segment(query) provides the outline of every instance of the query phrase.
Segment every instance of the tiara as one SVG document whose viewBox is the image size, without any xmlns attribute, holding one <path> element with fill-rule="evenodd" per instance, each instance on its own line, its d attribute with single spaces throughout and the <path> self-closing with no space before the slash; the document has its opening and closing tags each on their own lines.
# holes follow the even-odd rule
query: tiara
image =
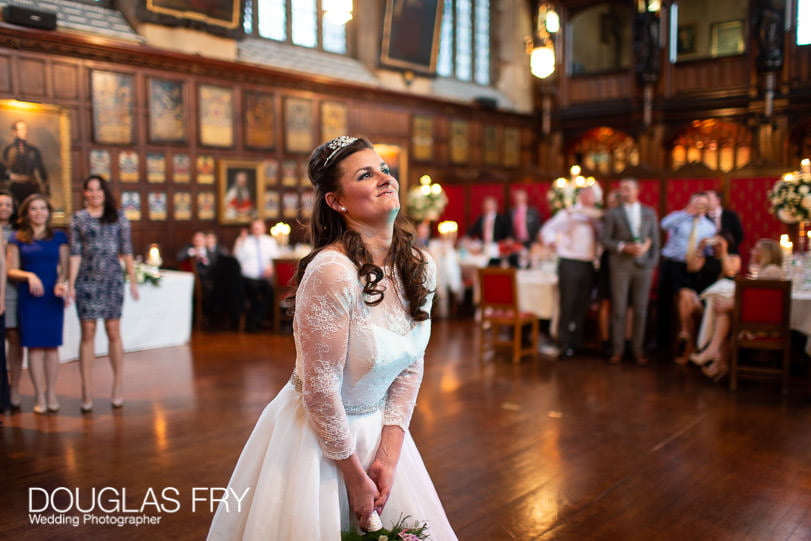
<svg viewBox="0 0 811 541">
<path fill-rule="evenodd" d="M 323 166 L 325 167 L 332 157 L 340 150 L 345 147 L 350 145 L 356 141 L 357 141 L 357 137 L 345 136 L 339 136 L 328 143 L 327 146 L 332 151 L 329 155 L 324 161 Z"/>
</svg>

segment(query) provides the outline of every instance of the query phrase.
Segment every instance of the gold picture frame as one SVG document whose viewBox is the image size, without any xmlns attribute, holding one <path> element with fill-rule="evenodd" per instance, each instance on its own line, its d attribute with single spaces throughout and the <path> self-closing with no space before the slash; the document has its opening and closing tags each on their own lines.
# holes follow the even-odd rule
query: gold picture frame
<svg viewBox="0 0 811 541">
<path fill-rule="evenodd" d="M 242 2 L 234 0 L 223 0 L 199 2 L 195 2 L 188 0 L 146 0 L 146 14 L 153 13 L 160 16 L 168 16 L 175 19 L 198 22 L 216 28 L 220 28 L 228 30 L 235 30 L 239 28 Z M 151 22 L 150 17 L 145 18 Z"/>
<path fill-rule="evenodd" d="M 313 102 L 308 99 L 287 96 L 284 100 L 285 150 L 292 153 L 311 153 L 314 147 L 313 126 Z"/>
<path fill-rule="evenodd" d="M 744 20 L 734 20 L 711 24 L 711 56 L 716 57 L 729 56 L 741 54 L 745 51 L 744 32 Z"/>
<path fill-rule="evenodd" d="M 347 124 L 347 106 L 341 103 L 325 101 L 321 103 L 321 141 L 326 142 L 343 135 L 348 135 Z"/>
<path fill-rule="evenodd" d="M 55 105 L 25 102 L 14 100 L 0 100 L 0 126 L 5 127 L 0 138 L 0 151 L 5 155 L 6 148 L 13 147 L 16 131 L 10 128 L 20 122 L 25 123 L 26 139 L 30 147 L 35 147 L 40 167 L 35 167 L 33 171 L 17 171 L 7 169 L 0 186 L 10 192 L 17 208 L 24 198 L 31 193 L 44 193 L 48 196 L 53 206 L 52 223 L 58 226 L 68 225 L 72 212 L 70 112 L 68 108 Z M 31 176 L 26 181 L 23 176 Z M 10 177 L 15 174 L 15 180 Z"/>
<path fill-rule="evenodd" d="M 233 88 L 214 85 L 202 84 L 198 87 L 199 111 L 199 140 L 201 145 L 212 147 L 231 148 L 234 144 L 233 99 Z"/>
<path fill-rule="evenodd" d="M 220 160 L 218 170 L 218 216 L 221 224 L 247 224 L 258 215 L 261 203 L 260 195 L 264 192 L 263 180 L 260 170 L 261 162 L 246 160 Z"/>
<path fill-rule="evenodd" d="M 92 124 L 94 142 L 99 144 L 128 145 L 134 143 L 134 131 L 135 127 L 134 114 L 135 91 L 133 75 L 102 70 L 91 70 Z"/>
</svg>

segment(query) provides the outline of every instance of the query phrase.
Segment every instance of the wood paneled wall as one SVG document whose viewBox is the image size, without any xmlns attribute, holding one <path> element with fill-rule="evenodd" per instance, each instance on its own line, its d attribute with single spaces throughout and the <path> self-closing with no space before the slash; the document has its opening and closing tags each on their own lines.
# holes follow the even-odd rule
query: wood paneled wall
<svg viewBox="0 0 811 541">
<path fill-rule="evenodd" d="M 343 103 L 347 109 L 347 132 L 369 137 L 373 142 L 400 145 L 408 159 L 407 178 L 400 179 L 406 186 L 427 172 L 439 183 L 472 182 L 488 179 L 505 183 L 526 178 L 528 171 L 535 171 L 535 139 L 533 118 L 527 116 L 413 95 L 281 72 L 252 65 L 219 61 L 68 34 L 23 29 L 0 23 L 0 98 L 60 105 L 71 111 L 72 204 L 74 210 L 82 206 L 81 184 L 90 171 L 89 156 L 91 149 L 109 150 L 112 160 L 111 183 L 116 195 L 127 189 L 140 192 L 143 219 L 132 222 L 135 252 L 143 254 L 150 243 L 159 242 L 166 262 L 173 266 L 175 252 L 190 239 L 194 229 L 216 230 L 225 246 L 231 246 L 242 226 L 221 224 L 218 220 L 201 220 L 197 218 L 196 197 L 202 191 L 217 193 L 217 186 L 196 183 L 194 173 L 189 184 L 175 184 L 171 172 L 172 155 L 179 153 L 190 155 L 193 170 L 197 155 L 212 155 L 216 160 L 231 159 L 297 161 L 300 177 L 306 176 L 307 153 L 292 153 L 285 151 L 283 97 L 294 96 L 310 100 L 313 106 L 312 139 L 320 143 L 320 104 L 324 101 Z M 90 82 L 92 70 L 104 70 L 134 76 L 134 142 L 129 145 L 104 145 L 93 142 L 92 123 L 93 108 Z M 147 136 L 149 119 L 148 86 L 150 77 L 183 82 L 187 124 L 187 141 L 183 144 L 151 144 Z M 209 148 L 198 143 L 197 87 L 201 84 L 224 86 L 233 90 L 235 144 L 230 148 Z M 244 147 L 241 101 L 244 90 L 262 90 L 275 95 L 275 149 L 261 153 Z M 495 126 L 501 133 L 507 127 L 519 130 L 520 162 L 517 166 L 483 165 L 483 126 Z M 412 144 L 412 120 L 415 114 L 433 118 L 433 159 L 419 163 L 410 159 Z M 450 122 L 468 122 L 468 162 L 450 163 Z M 139 182 L 122 184 L 118 169 L 118 153 L 135 150 L 139 157 Z M 165 153 L 167 168 L 166 182 L 150 185 L 146 179 L 146 156 L 150 152 Z M 193 218 L 187 221 L 175 220 L 172 211 L 172 197 L 177 190 L 192 193 Z M 147 195 L 156 191 L 167 193 L 167 220 L 153 221 L 148 218 Z M 292 237 L 302 239 L 303 229 Z"/>
</svg>

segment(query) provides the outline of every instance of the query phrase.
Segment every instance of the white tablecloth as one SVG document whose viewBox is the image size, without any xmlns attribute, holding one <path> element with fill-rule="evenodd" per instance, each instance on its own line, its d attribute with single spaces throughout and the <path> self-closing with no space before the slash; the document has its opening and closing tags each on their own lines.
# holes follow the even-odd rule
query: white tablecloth
<svg viewBox="0 0 811 541">
<path fill-rule="evenodd" d="M 791 316 L 790 329 L 803 333 L 809 337 L 805 348 L 806 354 L 811 355 L 811 291 L 807 290 L 792 291 Z"/>
<path fill-rule="evenodd" d="M 519 306 L 522 311 L 533 313 L 540 319 L 557 321 L 559 300 L 558 293 L 558 278 L 553 266 L 551 270 L 547 268 L 517 270 L 517 281 L 519 300 Z"/>
<path fill-rule="evenodd" d="M 121 322 L 121 329 L 124 351 L 133 351 L 181 345 L 187 343 L 191 337 L 192 317 L 192 305 L 194 277 L 193 273 L 161 270 L 161 281 L 158 287 L 148 284 L 139 285 L 139 300 L 134 302 L 129 293 L 129 287 L 126 286 L 124 303 Z M 80 339 L 80 325 L 74 304 L 66 308 L 63 341 L 63 346 L 59 348 L 60 361 L 64 362 L 78 358 Z M 95 350 L 97 355 L 106 355 L 108 351 L 108 343 L 103 321 L 99 320 L 96 325 Z"/>
</svg>

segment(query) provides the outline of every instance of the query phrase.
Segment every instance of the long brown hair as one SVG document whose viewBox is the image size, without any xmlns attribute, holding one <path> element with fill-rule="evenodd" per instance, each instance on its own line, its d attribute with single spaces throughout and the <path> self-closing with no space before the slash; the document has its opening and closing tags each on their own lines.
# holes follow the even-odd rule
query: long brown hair
<svg viewBox="0 0 811 541">
<path fill-rule="evenodd" d="M 308 265 L 316 255 L 329 245 L 336 243 L 341 245 L 345 254 L 358 269 L 358 279 L 364 281 L 363 293 L 367 296 L 366 305 L 374 306 L 382 301 L 385 288 L 380 286 L 384 271 L 375 264 L 359 233 L 347 228 L 343 216 L 328 205 L 324 196 L 330 192 L 340 194 L 341 188 L 339 180 L 343 173 L 340 164 L 348 156 L 364 149 L 373 149 L 372 144 L 365 138 L 351 139 L 343 137 L 332 140 L 321 145 L 313 151 L 308 163 L 308 175 L 316 190 L 315 199 L 310 226 L 311 240 L 315 249 L 300 261 L 295 277 L 296 288 L 300 283 Z M 395 219 L 392 243 L 384 263 L 398 268 L 412 320 L 423 321 L 431 317 L 423 306 L 430 292 L 426 285 L 426 259 L 423 253 L 412 246 L 415 235 L 414 227 L 408 218 L 399 212 Z"/>
<path fill-rule="evenodd" d="M 18 225 L 17 240 L 23 243 L 31 243 L 34 239 L 34 233 L 29 216 L 29 210 L 34 201 L 40 200 L 45 202 L 49 211 L 48 218 L 45 225 L 45 239 L 49 239 L 53 238 L 53 231 L 51 227 L 51 220 L 53 212 L 53 208 L 47 197 L 41 194 L 30 194 L 23 202 L 20 207 L 17 221 Z"/>
<path fill-rule="evenodd" d="M 100 221 L 103 223 L 114 223 L 118 221 L 119 217 L 119 213 L 115 198 L 106 180 L 101 175 L 91 175 L 83 182 L 83 190 L 87 190 L 91 181 L 97 181 L 101 190 L 104 194 L 103 212 Z"/>
</svg>

